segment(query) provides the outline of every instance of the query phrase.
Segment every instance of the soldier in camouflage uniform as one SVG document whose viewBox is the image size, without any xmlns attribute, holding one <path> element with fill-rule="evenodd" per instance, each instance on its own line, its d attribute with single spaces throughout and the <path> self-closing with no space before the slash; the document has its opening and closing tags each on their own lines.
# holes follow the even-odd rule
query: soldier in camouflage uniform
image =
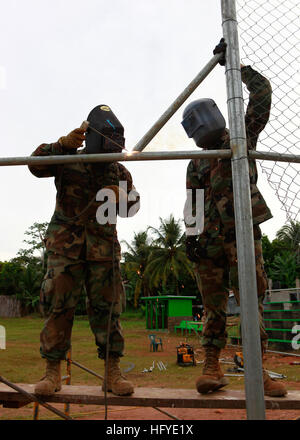
<svg viewBox="0 0 300 440">
<path fill-rule="evenodd" d="M 55 210 L 46 233 L 45 242 L 48 256 L 47 271 L 41 286 L 40 304 L 47 318 L 40 336 L 41 345 L 40 350 L 42 356 L 47 362 L 46 376 L 36 385 L 35 392 L 39 394 L 51 394 L 61 388 L 60 361 L 66 358 L 66 354 L 71 346 L 71 334 L 75 307 L 84 288 L 87 295 L 87 311 L 91 329 L 95 337 L 99 358 L 105 359 L 109 313 L 112 305 L 112 312 L 109 339 L 109 356 L 107 370 L 107 389 L 117 394 L 131 394 L 134 386 L 122 377 L 118 364 L 124 348 L 124 340 L 119 319 L 125 293 L 120 272 L 120 249 L 115 224 L 99 224 L 96 219 L 96 212 L 100 204 L 96 200 L 96 193 L 103 188 L 110 188 L 116 196 L 117 208 L 120 201 L 127 203 L 128 209 L 136 202 L 128 202 L 128 195 L 134 188 L 129 171 L 119 163 L 82 163 L 78 162 L 73 164 L 30 166 L 30 170 L 36 177 L 54 177 L 57 190 Z M 51 144 L 42 144 L 33 152 L 33 156 L 65 155 L 86 153 L 86 149 L 77 151 L 85 138 L 86 126 L 75 130 L 68 135 Z M 107 124 L 100 124 L 105 138 L 98 135 L 100 144 L 107 147 L 101 152 L 120 151 L 124 148 L 123 128 L 119 123 L 117 133 Z M 102 106 L 104 118 L 113 120 L 114 115 L 107 106 Z M 120 182 L 127 182 L 127 192 L 118 186 Z M 110 139 L 114 139 L 114 144 L 110 144 Z M 120 149 L 114 146 L 119 143 Z"/>
<path fill-rule="evenodd" d="M 205 319 L 202 338 L 202 342 L 205 352 L 205 362 L 202 375 L 197 379 L 196 386 L 200 393 L 206 393 L 220 388 L 229 383 L 221 371 L 219 363 L 220 350 L 225 347 L 227 338 L 226 327 L 226 312 L 229 287 L 233 290 L 239 304 L 237 261 L 231 159 L 193 159 L 188 165 L 186 181 L 186 188 L 193 190 L 204 188 L 204 228 L 200 236 L 187 236 L 186 243 L 187 255 L 193 263 L 198 286 L 202 296 L 205 313 Z M 255 150 L 258 136 L 268 121 L 271 103 L 271 87 L 268 80 L 249 66 L 241 66 L 241 76 L 250 93 L 245 119 L 248 150 Z M 260 328 L 262 352 L 265 351 L 268 336 L 264 328 L 262 317 L 264 296 L 267 285 L 267 277 L 265 272 L 262 251 L 260 224 L 273 216 L 257 187 L 257 168 L 254 160 L 249 159 L 249 172 L 253 220 L 258 298 L 260 319 Z M 274 382 L 263 369 L 265 394 L 275 396 L 282 396 L 287 393 L 284 387 L 280 382 Z M 224 129 L 222 134 L 208 149 L 230 149 L 230 142 L 228 129 Z M 197 208 L 193 206 L 194 216 Z M 193 194 L 193 203 L 195 203 L 195 194 Z"/>
</svg>

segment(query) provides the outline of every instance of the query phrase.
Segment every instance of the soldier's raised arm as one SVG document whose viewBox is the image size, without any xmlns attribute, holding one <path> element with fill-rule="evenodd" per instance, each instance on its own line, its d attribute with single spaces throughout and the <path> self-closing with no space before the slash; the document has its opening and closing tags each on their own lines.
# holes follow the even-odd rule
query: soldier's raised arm
<svg viewBox="0 0 300 440">
<path fill-rule="evenodd" d="M 255 150 L 259 133 L 263 130 L 269 118 L 271 105 L 272 89 L 269 80 L 249 66 L 241 66 L 241 73 L 242 79 L 250 93 L 249 100 L 245 117 L 246 131 L 247 131 L 248 147 Z"/>
<path fill-rule="evenodd" d="M 47 143 L 42 144 L 33 152 L 31 156 L 52 156 L 59 155 L 72 154 L 76 153 L 77 148 L 81 146 L 85 138 L 84 134 L 87 127 L 81 127 L 76 129 L 71 132 L 66 136 L 60 137 L 58 141 L 54 143 L 46 144 Z M 28 170 L 37 177 L 52 177 L 56 175 L 57 165 L 51 165 L 30 165 Z"/>
</svg>

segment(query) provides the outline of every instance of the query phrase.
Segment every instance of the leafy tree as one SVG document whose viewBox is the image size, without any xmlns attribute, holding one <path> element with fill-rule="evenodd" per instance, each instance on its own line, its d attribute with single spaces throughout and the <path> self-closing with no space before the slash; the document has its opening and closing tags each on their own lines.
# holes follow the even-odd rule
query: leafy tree
<svg viewBox="0 0 300 440">
<path fill-rule="evenodd" d="M 139 300 L 140 299 L 135 300 L 136 280 L 136 277 L 134 277 L 130 280 L 126 279 L 126 275 L 124 274 L 123 273 L 122 277 L 124 281 L 124 284 L 126 296 L 126 308 L 137 308 L 138 304 L 140 307 Z"/>
<path fill-rule="evenodd" d="M 194 275 L 191 263 L 187 258 L 184 246 L 184 235 L 181 228 L 179 220 L 175 220 L 174 216 L 171 214 L 169 218 L 164 221 L 161 217 L 159 229 L 151 227 L 147 228 L 152 231 L 155 236 L 145 273 L 149 280 L 150 287 L 156 288 L 160 287 L 165 288 L 168 286 L 168 290 L 173 294 L 179 294 L 179 287 L 181 284 L 181 278 L 183 273 L 188 273 L 193 279 Z"/>
<path fill-rule="evenodd" d="M 289 251 L 285 251 L 282 255 L 276 255 L 270 269 L 271 275 L 271 279 L 279 281 L 282 288 L 288 288 L 295 287 L 295 282 L 297 275 L 298 270 L 299 272 L 299 265 L 297 265 L 295 254 Z"/>
<path fill-rule="evenodd" d="M 142 231 L 144 232 L 135 233 L 131 245 L 125 241 L 121 241 L 126 244 L 128 251 L 124 253 L 124 259 L 125 261 L 123 265 L 126 277 L 128 278 L 129 284 L 127 284 L 127 292 L 132 291 L 133 286 L 134 284 L 134 307 L 137 307 L 140 295 L 149 296 L 150 292 L 148 279 L 145 273 L 151 248 L 147 231 Z"/>
<path fill-rule="evenodd" d="M 188 273 L 184 271 L 182 271 L 180 275 L 180 282 L 178 286 L 179 292 L 180 295 L 195 296 L 197 297 L 197 302 L 203 303 L 202 302 L 202 297 L 196 282 L 195 276 L 191 276 L 190 273 Z"/>
<path fill-rule="evenodd" d="M 289 223 L 281 227 L 278 231 L 275 239 L 271 242 L 267 236 L 263 235 L 262 240 L 263 255 L 265 263 L 265 269 L 269 278 L 273 278 L 271 280 L 280 282 L 281 287 L 285 287 L 287 288 L 295 286 L 295 279 L 300 276 L 300 223 L 295 221 L 290 221 Z"/>
<path fill-rule="evenodd" d="M 300 222 L 290 220 L 290 222 L 280 228 L 276 235 L 277 238 L 285 245 L 287 250 L 291 250 L 296 256 L 298 263 L 300 263 Z"/>
<path fill-rule="evenodd" d="M 272 278 L 271 273 L 271 268 L 273 263 L 276 256 L 279 256 L 283 254 L 286 250 L 286 245 L 278 239 L 275 239 L 271 242 L 267 236 L 263 234 L 262 239 L 262 246 L 264 262 L 264 266 L 267 274 L 269 278 Z"/>
<path fill-rule="evenodd" d="M 27 244 L 29 248 L 19 250 L 17 256 L 25 265 L 36 262 L 36 260 L 40 260 L 42 263 L 42 267 L 45 268 L 46 266 L 46 250 L 44 240 L 45 234 L 48 226 L 48 222 L 40 223 L 35 222 L 26 232 L 25 230 L 25 234 L 29 238 L 22 241 Z M 37 250 L 39 253 L 39 259 L 36 255 Z"/>
<path fill-rule="evenodd" d="M 30 306 L 32 309 L 36 309 L 39 302 L 39 296 L 41 283 L 43 278 L 43 272 L 41 266 L 39 271 L 35 266 L 29 265 L 23 270 L 23 275 L 19 283 L 20 291 L 17 296 L 26 306 Z"/>
<path fill-rule="evenodd" d="M 23 268 L 19 262 L 0 262 L 0 295 L 15 295 L 21 293 L 20 282 L 23 277 Z"/>
<path fill-rule="evenodd" d="M 45 246 L 43 240 L 48 223 L 35 223 L 24 233 L 27 237 L 23 240 L 29 247 L 18 251 L 17 256 L 8 262 L 0 263 L 0 294 L 9 295 L 15 295 L 26 305 L 35 309 L 39 301 L 39 295 L 41 283 L 45 272 Z M 36 255 L 37 251 L 41 255 Z"/>
</svg>

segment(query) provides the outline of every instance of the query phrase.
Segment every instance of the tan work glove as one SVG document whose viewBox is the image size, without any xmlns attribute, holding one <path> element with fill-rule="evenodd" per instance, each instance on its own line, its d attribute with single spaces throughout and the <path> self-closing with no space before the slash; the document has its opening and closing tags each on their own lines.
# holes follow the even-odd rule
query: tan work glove
<svg viewBox="0 0 300 440">
<path fill-rule="evenodd" d="M 60 137 L 58 141 L 60 145 L 66 149 L 76 149 L 80 147 L 85 139 L 85 135 L 84 134 L 87 128 L 88 124 L 89 123 L 83 122 L 80 128 L 78 128 L 72 131 L 66 136 L 64 136 Z"/>
<path fill-rule="evenodd" d="M 110 186 L 106 186 L 105 189 L 110 189 L 115 193 L 116 199 L 116 203 L 118 203 L 121 201 L 123 201 L 127 203 L 127 194 L 123 189 L 116 185 L 108 185 Z"/>
</svg>

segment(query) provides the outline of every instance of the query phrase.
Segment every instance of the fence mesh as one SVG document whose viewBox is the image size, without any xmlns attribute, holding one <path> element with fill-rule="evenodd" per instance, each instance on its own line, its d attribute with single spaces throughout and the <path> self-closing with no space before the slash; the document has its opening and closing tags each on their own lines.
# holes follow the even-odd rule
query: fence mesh
<svg viewBox="0 0 300 440">
<path fill-rule="evenodd" d="M 299 98 L 299 14 L 299 0 L 237 0 L 237 14 L 239 26 L 240 50 L 241 62 L 246 65 L 250 65 L 269 79 L 273 89 L 271 113 L 269 121 L 260 136 L 257 148 L 259 150 L 300 155 Z M 299 164 L 267 161 L 261 161 L 260 165 L 262 172 L 266 174 L 269 183 L 276 194 L 286 215 L 287 220 L 299 220 L 300 214 L 300 191 Z M 244 95 L 247 99 L 247 91 L 245 90 Z"/>
</svg>

